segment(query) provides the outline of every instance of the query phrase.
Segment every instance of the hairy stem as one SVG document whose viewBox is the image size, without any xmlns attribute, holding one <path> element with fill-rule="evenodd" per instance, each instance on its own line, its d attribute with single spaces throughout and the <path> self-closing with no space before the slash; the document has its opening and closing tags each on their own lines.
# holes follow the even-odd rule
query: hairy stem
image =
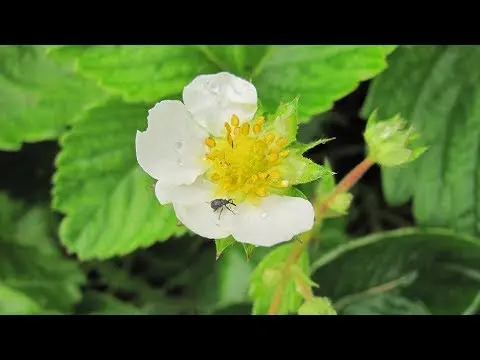
<svg viewBox="0 0 480 360">
<path fill-rule="evenodd" d="M 315 228 L 321 223 L 323 216 L 328 209 L 329 206 L 336 196 L 347 191 L 359 181 L 359 180 L 374 163 L 374 161 L 368 158 L 365 158 L 342 179 L 331 193 L 323 200 L 315 203 L 316 222 L 313 228 Z M 280 281 L 269 308 L 268 314 L 271 315 L 277 314 L 280 306 L 286 284 L 288 280 L 288 276 L 290 267 L 297 262 L 306 246 L 312 238 L 313 231 L 311 230 L 300 235 L 301 242 L 296 245 L 287 260 L 283 268 L 282 275 L 282 281 Z"/>
</svg>

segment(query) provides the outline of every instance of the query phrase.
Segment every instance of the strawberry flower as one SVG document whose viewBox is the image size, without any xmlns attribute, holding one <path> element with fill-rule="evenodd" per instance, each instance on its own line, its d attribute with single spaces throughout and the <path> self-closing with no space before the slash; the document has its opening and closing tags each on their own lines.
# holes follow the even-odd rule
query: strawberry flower
<svg viewBox="0 0 480 360">
<path fill-rule="evenodd" d="M 256 89 L 253 84 L 230 73 L 200 75 L 183 89 L 183 101 L 165 100 L 156 104 L 148 113 L 148 124 L 145 131 L 136 131 L 136 149 L 137 161 L 144 171 L 156 180 L 155 194 L 161 204 L 172 204 L 177 217 L 189 229 L 202 237 L 216 239 L 232 236 L 236 241 L 261 246 L 270 246 L 290 240 L 296 235 L 311 229 L 314 222 L 314 210 L 311 203 L 292 185 L 314 180 L 322 174 L 323 168 L 302 156 L 303 152 L 320 142 L 308 145 L 295 142 L 297 127 L 296 111 L 298 99 L 280 106 L 274 115 L 266 118 L 260 113 Z"/>
</svg>

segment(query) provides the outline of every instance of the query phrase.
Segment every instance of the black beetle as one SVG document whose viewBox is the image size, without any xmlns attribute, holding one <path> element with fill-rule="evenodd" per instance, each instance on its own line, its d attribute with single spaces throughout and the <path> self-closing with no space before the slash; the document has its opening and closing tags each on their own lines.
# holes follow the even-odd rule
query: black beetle
<svg viewBox="0 0 480 360">
<path fill-rule="evenodd" d="M 228 204 L 229 205 L 237 206 L 236 205 L 232 200 L 234 199 L 215 199 L 210 202 L 211 209 L 212 208 L 215 212 L 219 209 L 220 209 L 219 220 L 224 208 L 226 208 L 234 214 L 236 214 L 229 208 Z"/>
</svg>

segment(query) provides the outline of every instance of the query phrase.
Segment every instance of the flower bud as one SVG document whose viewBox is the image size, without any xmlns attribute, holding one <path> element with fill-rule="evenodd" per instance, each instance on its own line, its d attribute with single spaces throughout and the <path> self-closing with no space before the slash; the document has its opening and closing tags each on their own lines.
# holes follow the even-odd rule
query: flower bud
<svg viewBox="0 0 480 360">
<path fill-rule="evenodd" d="M 380 165 L 386 167 L 392 167 L 404 164 L 412 161 L 419 157 L 428 148 L 419 144 L 419 133 L 411 126 L 407 126 L 407 123 L 398 115 L 390 119 L 383 121 L 377 121 L 376 116 L 376 111 L 374 111 L 368 120 L 366 129 L 364 133 L 364 138 L 368 148 L 368 157 Z"/>
</svg>

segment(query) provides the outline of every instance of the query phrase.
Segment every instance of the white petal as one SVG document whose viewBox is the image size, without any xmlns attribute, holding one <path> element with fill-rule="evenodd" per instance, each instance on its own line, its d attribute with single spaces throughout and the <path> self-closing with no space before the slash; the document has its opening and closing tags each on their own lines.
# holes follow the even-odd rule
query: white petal
<svg viewBox="0 0 480 360">
<path fill-rule="evenodd" d="M 213 185 L 208 182 L 197 182 L 194 184 L 190 185 L 186 196 L 179 195 L 174 197 L 172 202 L 177 217 L 185 226 L 195 233 L 203 237 L 213 239 L 223 238 L 230 235 L 229 226 L 234 215 L 225 207 L 220 214 L 220 210 L 214 211 L 211 207 L 210 202 L 214 199 L 213 190 Z M 234 206 L 232 210 L 235 211 Z"/>
<path fill-rule="evenodd" d="M 198 123 L 206 128 L 211 133 L 216 136 L 222 135 L 224 131 L 224 122 L 229 122 L 233 114 L 237 115 L 241 121 L 249 121 L 257 110 L 257 91 L 253 84 L 241 78 L 226 72 L 222 72 L 216 74 L 202 75 L 198 76 L 189 84 L 183 89 L 183 100 L 186 106 Z"/>
<path fill-rule="evenodd" d="M 145 132 L 137 131 L 136 140 L 136 154 L 139 165 L 152 177 L 164 184 L 176 185 L 192 183 L 204 170 L 204 165 L 201 160 L 205 152 L 204 140 L 208 135 L 206 131 L 193 120 L 191 115 L 182 102 L 166 100 L 156 104 L 154 108 L 149 110 L 148 119 L 148 126 Z"/>
<path fill-rule="evenodd" d="M 212 186 L 210 182 L 203 180 L 203 176 L 199 176 L 193 184 L 187 185 L 181 185 L 175 186 L 167 185 L 157 182 L 155 189 L 155 193 L 157 198 L 162 205 L 168 204 L 174 202 L 180 204 L 187 204 L 192 203 L 196 204 L 203 202 L 212 197 Z"/>
<path fill-rule="evenodd" d="M 293 236 L 302 233 L 311 229 L 314 223 L 314 210 L 312 204 L 307 200 L 300 198 L 275 195 L 271 195 L 263 199 L 258 206 L 254 206 L 245 202 L 238 205 L 237 210 L 237 214 L 230 225 L 232 235 L 237 241 L 262 246 L 268 247 L 291 240 Z"/>
</svg>

